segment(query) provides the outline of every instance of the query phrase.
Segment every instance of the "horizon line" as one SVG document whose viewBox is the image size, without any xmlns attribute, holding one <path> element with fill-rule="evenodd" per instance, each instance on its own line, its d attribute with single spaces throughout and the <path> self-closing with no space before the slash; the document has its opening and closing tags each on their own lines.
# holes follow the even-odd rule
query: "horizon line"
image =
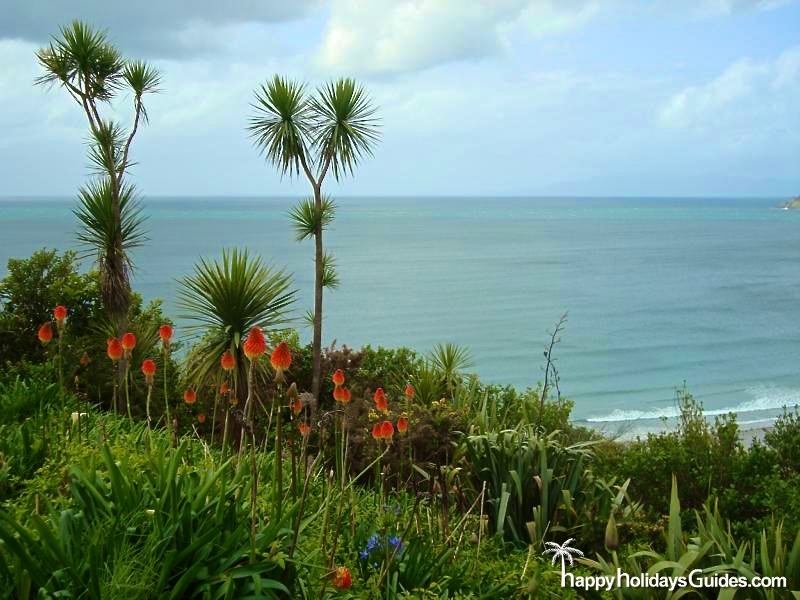
<svg viewBox="0 0 800 600">
<path fill-rule="evenodd" d="M 592 199 L 651 199 L 655 200 L 682 199 L 729 199 L 733 200 L 744 199 L 791 199 L 795 197 L 791 195 L 738 195 L 728 194 L 652 195 L 618 194 L 587 195 L 583 194 L 515 194 L 487 193 L 485 194 L 346 194 L 334 196 L 338 198 L 344 198 L 365 199 L 369 198 L 416 199 L 422 198 L 451 199 Z M 293 199 L 306 197 L 310 194 L 185 194 L 141 193 L 140 198 L 203 199 L 234 198 L 239 199 Z M 1 194 L 0 200 L 49 199 L 74 199 L 76 195 L 66 194 Z"/>
</svg>

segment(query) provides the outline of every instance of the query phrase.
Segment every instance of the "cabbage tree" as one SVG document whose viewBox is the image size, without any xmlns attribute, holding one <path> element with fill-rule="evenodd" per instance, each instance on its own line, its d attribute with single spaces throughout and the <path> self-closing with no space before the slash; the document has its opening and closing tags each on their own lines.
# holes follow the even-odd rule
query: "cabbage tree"
<svg viewBox="0 0 800 600">
<path fill-rule="evenodd" d="M 333 219 L 334 204 L 322 194 L 323 183 L 330 172 L 337 181 L 347 175 L 353 175 L 357 165 L 364 158 L 372 155 L 374 145 L 379 139 L 375 107 L 363 88 L 352 79 L 344 78 L 327 83 L 312 93 L 307 92 L 305 85 L 276 75 L 255 91 L 255 100 L 248 130 L 260 152 L 284 175 L 305 177 L 312 187 L 312 197 L 301 202 L 290 214 L 299 239 L 315 238 L 315 277 L 313 318 L 313 366 L 312 393 L 318 398 L 321 378 L 321 360 L 323 287 L 334 287 L 338 282 L 332 257 L 324 252 L 323 232 Z"/>
</svg>

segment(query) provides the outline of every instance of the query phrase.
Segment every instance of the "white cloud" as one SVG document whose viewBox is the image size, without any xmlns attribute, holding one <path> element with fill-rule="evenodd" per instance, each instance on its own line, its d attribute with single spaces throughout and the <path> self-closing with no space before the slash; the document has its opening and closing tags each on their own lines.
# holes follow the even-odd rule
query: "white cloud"
<svg viewBox="0 0 800 600">
<path fill-rule="evenodd" d="M 365 73 L 395 73 L 422 69 L 450 61 L 485 57 L 497 53 L 503 46 L 504 37 L 515 27 L 524 27 L 535 36 L 564 32 L 585 22 L 598 11 L 599 3 L 586 0 L 483 0 L 466 2 L 459 0 L 333 0 L 331 14 L 317 58 L 318 62 L 324 69 Z"/>
<path fill-rule="evenodd" d="M 772 10 L 793 2 L 797 0 L 702 0 L 695 3 L 693 7 L 696 14 L 703 16 L 723 15 L 730 14 L 744 10 Z"/>
<path fill-rule="evenodd" d="M 733 131 L 752 130 L 754 122 L 768 124 L 772 127 L 782 127 L 786 124 L 798 120 L 796 104 L 800 89 L 800 45 L 785 51 L 773 61 L 757 62 L 750 59 L 742 59 L 729 66 L 719 76 L 705 84 L 687 87 L 673 95 L 661 108 L 658 116 L 661 124 L 669 128 L 705 131 L 727 128 Z"/>
</svg>

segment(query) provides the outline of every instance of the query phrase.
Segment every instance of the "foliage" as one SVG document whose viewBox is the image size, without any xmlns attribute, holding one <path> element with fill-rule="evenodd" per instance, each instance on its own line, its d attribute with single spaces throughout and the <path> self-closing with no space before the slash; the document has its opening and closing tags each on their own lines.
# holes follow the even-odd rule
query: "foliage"
<svg viewBox="0 0 800 600">
<path fill-rule="evenodd" d="M 87 332 L 100 300 L 97 278 L 91 274 L 79 274 L 75 252 L 68 251 L 60 255 L 54 250 L 41 249 L 27 259 L 10 259 L 7 266 L 8 272 L 0 285 L 0 364 L 14 363 L 26 360 L 41 361 L 47 354 L 37 339 L 37 330 L 42 323 L 52 320 L 52 310 L 58 303 L 70 307 L 69 329 L 77 335 Z"/>
<path fill-rule="evenodd" d="M 717 596 L 713 588 L 697 589 L 691 586 L 677 590 L 674 596 L 666 589 L 630 588 L 615 589 L 612 593 L 614 598 L 643 600 L 679 597 L 691 591 L 701 597 L 737 598 L 742 597 L 768 600 L 791 597 L 788 590 L 800 590 L 800 532 L 796 535 L 793 542 L 784 537 L 782 523 L 774 523 L 754 539 L 738 542 L 732 534 L 730 524 L 724 521 L 715 502 L 711 499 L 704 504 L 701 510 L 695 511 L 695 535 L 687 535 L 682 524 L 677 478 L 673 477 L 671 486 L 668 530 L 665 537 L 665 551 L 661 553 L 649 549 L 631 553 L 621 558 L 616 551 L 612 551 L 610 560 L 598 555 L 596 560 L 579 558 L 580 562 L 607 575 L 616 575 L 618 568 L 632 576 L 644 574 L 661 574 L 673 577 L 687 577 L 691 571 L 697 569 L 706 577 L 727 573 L 750 580 L 756 577 L 787 577 L 787 590 L 764 588 L 748 588 L 740 595 L 734 587 Z"/>
<path fill-rule="evenodd" d="M 255 540 L 251 540 L 246 508 L 239 501 L 251 484 L 240 469 L 231 477 L 226 465 L 202 471 L 184 471 L 186 444 L 173 451 L 158 447 L 152 454 L 145 473 L 119 462 L 105 446 L 101 451 L 103 465 L 87 464 L 73 468 L 71 487 L 74 506 L 48 519 L 33 515 L 29 530 L 6 517 L 0 518 L 0 537 L 11 560 L 11 569 L 4 573 L 20 598 L 37 597 L 42 592 L 53 595 L 73 594 L 91 598 L 113 597 L 124 593 L 126 597 L 190 598 L 194 597 L 269 598 L 290 597 L 291 571 L 285 565 L 284 539 L 280 523 L 272 523 L 260 528 Z"/>
<path fill-rule="evenodd" d="M 224 250 L 220 262 L 201 259 L 195 268 L 195 273 L 180 280 L 179 306 L 186 311 L 183 317 L 190 321 L 187 330 L 204 334 L 190 352 L 186 368 L 186 380 L 194 385 L 201 386 L 217 381 L 220 374 L 219 359 L 227 349 L 235 356 L 238 368 L 235 372 L 235 382 L 242 398 L 246 396 L 245 358 L 240 344 L 252 327 L 270 329 L 286 323 L 296 292 L 291 289 L 291 278 L 289 274 L 268 267 L 258 258 L 251 257 L 246 250 Z"/>
<path fill-rule="evenodd" d="M 146 239 L 143 229 L 145 219 L 141 213 L 141 208 L 132 185 L 122 184 L 121 189 L 115 194 L 114 183 L 107 177 L 89 183 L 80 190 L 78 199 L 79 205 L 74 214 L 82 227 L 77 237 L 96 256 L 99 267 L 101 290 L 126 290 L 129 274 L 133 267 L 131 251 L 143 244 Z M 124 303 L 129 304 L 131 298 L 125 297 Z M 111 264 L 118 265 L 111 269 Z"/>
<path fill-rule="evenodd" d="M 81 205 L 76 214 L 84 228 L 78 239 L 89 244 L 98 253 L 101 294 L 108 318 L 119 329 L 124 328 L 132 299 L 129 279 L 131 260 L 129 251 L 142 240 L 141 221 L 131 200 L 133 188 L 123 180 L 130 165 L 129 150 L 140 125 L 149 121 L 142 96 L 159 91 L 160 79 L 157 70 L 143 62 L 126 60 L 109 41 L 105 33 L 77 20 L 60 29 L 60 35 L 53 38 L 48 46 L 35 53 L 44 72 L 36 83 L 61 86 L 83 111 L 89 126 L 89 160 L 100 181 L 88 185 L 81 192 Z M 133 93 L 133 123 L 129 131 L 101 115 L 101 106 L 110 103 L 123 88 Z"/>
<path fill-rule="evenodd" d="M 709 424 L 702 415 L 702 406 L 685 390 L 678 390 L 677 400 L 681 412 L 676 431 L 649 434 L 645 439 L 638 439 L 626 445 L 615 455 L 611 452 L 600 456 L 600 471 L 631 480 L 631 492 L 633 497 L 641 499 L 644 504 L 661 515 L 669 510 L 670 483 L 673 473 L 677 476 L 686 508 L 700 509 L 711 491 L 733 486 L 736 481 L 735 463 L 743 456 L 744 448 L 739 440 L 738 429 L 734 416 L 730 415 L 717 418 L 714 424 Z"/>
<path fill-rule="evenodd" d="M 558 441 L 556 432 L 542 437 L 529 429 L 520 429 L 468 437 L 466 445 L 468 464 L 476 490 L 482 490 L 485 483 L 486 496 L 485 503 L 492 531 L 517 544 L 525 543 L 540 546 L 545 539 L 561 533 L 571 535 L 587 523 L 581 517 L 589 516 L 584 503 L 587 499 L 596 500 L 592 487 L 594 483 L 587 475 L 587 464 L 593 455 L 589 443 L 562 446 Z"/>
</svg>

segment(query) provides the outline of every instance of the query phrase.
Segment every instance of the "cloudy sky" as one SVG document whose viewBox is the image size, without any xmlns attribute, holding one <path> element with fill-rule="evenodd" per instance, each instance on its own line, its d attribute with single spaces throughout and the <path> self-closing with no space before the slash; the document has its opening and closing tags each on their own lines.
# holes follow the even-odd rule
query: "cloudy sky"
<svg viewBox="0 0 800 600">
<path fill-rule="evenodd" d="M 363 164 L 356 177 L 329 187 L 333 193 L 353 195 L 690 195 L 782 196 L 800 193 L 800 2 L 789 0 L 259 0 L 140 0 L 133 2 L 38 0 L 4 0 L 0 25 L 0 195 L 72 195 L 87 175 L 85 124 L 79 108 L 61 91 L 32 85 L 40 71 L 33 54 L 63 24 L 77 17 L 105 29 L 127 57 L 151 60 L 163 73 L 163 92 L 149 101 L 151 123 L 136 140 L 134 177 L 147 195 L 285 195 L 306 192 L 306 182 L 282 179 L 257 155 L 245 132 L 253 89 L 276 72 L 316 85 L 339 75 L 356 76 L 368 89 L 381 110 L 383 138 L 374 157 Z M 124 97 L 112 109 L 125 120 L 130 98 Z"/>
</svg>

